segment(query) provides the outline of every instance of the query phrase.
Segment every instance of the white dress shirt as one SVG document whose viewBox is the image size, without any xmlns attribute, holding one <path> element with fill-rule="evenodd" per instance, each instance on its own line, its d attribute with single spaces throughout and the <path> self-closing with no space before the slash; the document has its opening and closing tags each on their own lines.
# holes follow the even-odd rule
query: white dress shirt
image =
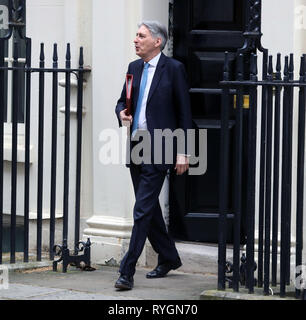
<svg viewBox="0 0 306 320">
<path fill-rule="evenodd" d="M 149 61 L 148 62 L 149 65 L 148 70 L 148 74 L 147 81 L 143 97 L 139 116 L 138 129 L 145 130 L 147 129 L 146 113 L 146 109 L 147 101 L 151 85 L 156 69 L 159 60 L 161 55 L 161 53 L 159 53 L 159 54 Z"/>
</svg>

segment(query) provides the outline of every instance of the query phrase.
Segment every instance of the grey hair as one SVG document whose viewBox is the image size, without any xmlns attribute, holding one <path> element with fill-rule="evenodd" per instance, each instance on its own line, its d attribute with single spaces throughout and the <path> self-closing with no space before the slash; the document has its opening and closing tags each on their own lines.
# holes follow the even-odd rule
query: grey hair
<svg viewBox="0 0 306 320">
<path fill-rule="evenodd" d="M 159 37 L 163 40 L 162 41 L 160 48 L 161 48 L 161 52 L 165 47 L 168 39 L 168 34 L 167 29 L 163 24 L 157 21 L 143 21 L 138 24 L 138 27 L 141 27 L 143 25 L 148 28 L 153 38 L 155 38 L 155 39 Z"/>
</svg>

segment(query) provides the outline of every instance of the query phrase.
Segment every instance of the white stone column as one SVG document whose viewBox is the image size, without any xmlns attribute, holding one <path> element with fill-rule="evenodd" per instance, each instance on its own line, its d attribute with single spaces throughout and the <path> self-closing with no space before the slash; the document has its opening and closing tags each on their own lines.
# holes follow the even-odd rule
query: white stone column
<svg viewBox="0 0 306 320">
<path fill-rule="evenodd" d="M 108 141 L 101 141 L 102 134 L 108 130 L 112 131 L 118 138 L 118 145 L 114 142 L 113 146 L 119 153 L 122 149 L 121 143 L 125 143 L 125 138 L 121 138 L 125 128 L 119 129 L 115 113 L 115 107 L 123 86 L 128 63 L 136 58 L 133 51 L 133 38 L 136 28 L 136 24 L 139 19 L 139 11 L 138 1 L 126 1 L 122 0 L 110 1 L 92 0 L 92 7 L 92 126 L 91 137 L 93 145 L 93 214 L 87 221 L 88 228 L 84 230 L 83 239 L 90 237 L 92 244 L 92 261 L 103 264 L 110 260 L 118 264 L 127 247 L 133 222 L 132 213 L 134 198 L 131 180 L 127 169 L 120 159 L 120 164 L 102 164 L 99 158 L 101 149 Z"/>
</svg>

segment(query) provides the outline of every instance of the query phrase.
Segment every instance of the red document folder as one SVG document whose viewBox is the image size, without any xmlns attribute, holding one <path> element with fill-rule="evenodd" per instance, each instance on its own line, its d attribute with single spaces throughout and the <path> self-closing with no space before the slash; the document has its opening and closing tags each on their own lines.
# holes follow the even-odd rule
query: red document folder
<svg viewBox="0 0 306 320">
<path fill-rule="evenodd" d="M 126 77 L 126 101 L 127 111 L 127 115 L 131 115 L 132 111 L 131 109 L 132 107 L 132 93 L 133 75 L 131 74 L 127 74 Z"/>
</svg>

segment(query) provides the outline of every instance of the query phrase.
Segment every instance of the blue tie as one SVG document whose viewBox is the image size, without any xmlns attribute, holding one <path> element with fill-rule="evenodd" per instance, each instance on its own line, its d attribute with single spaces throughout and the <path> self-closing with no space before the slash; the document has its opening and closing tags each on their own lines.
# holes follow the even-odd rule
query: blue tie
<svg viewBox="0 0 306 320">
<path fill-rule="evenodd" d="M 136 110 L 133 121 L 132 128 L 132 136 L 134 136 L 138 127 L 139 117 L 141 109 L 142 102 L 146 86 L 148 74 L 148 71 L 149 63 L 145 63 L 141 81 L 139 93 Z"/>
</svg>

